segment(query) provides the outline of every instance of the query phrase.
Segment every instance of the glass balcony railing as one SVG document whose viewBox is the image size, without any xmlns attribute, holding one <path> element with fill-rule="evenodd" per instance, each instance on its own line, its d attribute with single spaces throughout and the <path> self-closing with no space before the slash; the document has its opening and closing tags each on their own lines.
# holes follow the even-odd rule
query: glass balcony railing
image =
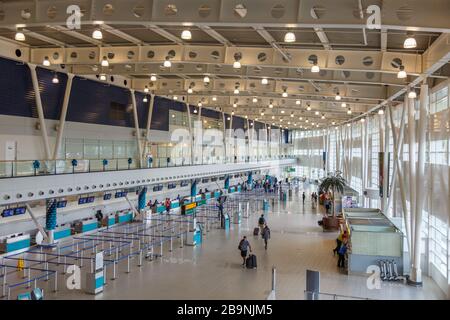
<svg viewBox="0 0 450 320">
<path fill-rule="evenodd" d="M 176 158 L 169 158 L 165 157 L 155 158 L 151 161 L 147 159 L 143 160 L 144 165 L 140 167 L 139 160 L 131 158 L 108 159 L 46 160 L 1 161 L 0 162 L 0 178 L 20 177 L 50 175 L 68 174 L 112 171 L 157 168 L 175 167 L 197 165 L 237 163 L 244 163 L 288 159 L 292 159 L 296 157 L 292 156 L 282 155 L 270 156 L 229 156 L 203 157 L 195 157 L 192 162 L 190 157 Z"/>
</svg>

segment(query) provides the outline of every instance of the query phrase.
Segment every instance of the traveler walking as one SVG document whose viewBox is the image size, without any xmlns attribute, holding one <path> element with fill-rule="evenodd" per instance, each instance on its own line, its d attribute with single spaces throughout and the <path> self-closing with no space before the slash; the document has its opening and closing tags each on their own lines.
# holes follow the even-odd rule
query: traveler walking
<svg viewBox="0 0 450 320">
<path fill-rule="evenodd" d="M 258 220 L 258 224 L 260 228 L 260 229 L 262 235 L 262 232 L 266 223 L 266 221 L 264 217 L 264 214 L 261 214 L 260 218 Z"/>
<path fill-rule="evenodd" d="M 339 249 L 338 254 L 339 255 L 338 264 L 337 266 L 340 268 L 344 268 L 345 266 L 345 255 L 347 251 L 347 239 L 345 238 L 342 243 Z"/>
<path fill-rule="evenodd" d="M 305 204 L 305 200 L 306 196 L 304 191 L 302 194 L 302 196 L 303 206 Z"/>
<path fill-rule="evenodd" d="M 262 236 L 264 240 L 265 246 L 265 250 L 267 250 L 268 241 L 270 238 L 270 230 L 268 226 L 267 227 L 267 223 L 264 227 L 263 231 L 262 232 Z"/>
<path fill-rule="evenodd" d="M 242 266 L 245 267 L 246 260 L 248 252 L 249 249 L 251 253 L 252 251 L 251 246 L 246 236 L 244 236 L 239 243 L 238 249 L 240 250 L 241 256 L 243 259 L 243 261 Z"/>
</svg>

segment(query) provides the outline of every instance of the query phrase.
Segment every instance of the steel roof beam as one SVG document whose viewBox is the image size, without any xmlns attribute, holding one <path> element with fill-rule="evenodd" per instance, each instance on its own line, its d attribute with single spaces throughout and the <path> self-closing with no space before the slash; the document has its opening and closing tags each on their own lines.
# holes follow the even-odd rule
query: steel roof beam
<svg viewBox="0 0 450 320">
<path fill-rule="evenodd" d="M 71 30 L 65 27 L 57 25 L 49 25 L 48 27 L 62 33 L 74 38 L 81 40 L 85 42 L 90 43 L 97 46 L 105 45 L 108 46 L 108 44 L 103 42 L 99 40 L 94 39 L 91 37 L 78 32 L 74 30 Z"/>
</svg>

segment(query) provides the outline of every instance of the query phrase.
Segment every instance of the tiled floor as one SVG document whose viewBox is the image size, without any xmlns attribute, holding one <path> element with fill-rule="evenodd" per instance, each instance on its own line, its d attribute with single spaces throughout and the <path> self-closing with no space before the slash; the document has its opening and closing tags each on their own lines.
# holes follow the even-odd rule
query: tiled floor
<svg viewBox="0 0 450 320">
<path fill-rule="evenodd" d="M 312 210 L 309 201 L 302 207 L 300 193 L 285 205 L 276 204 L 268 213 L 268 221 L 272 234 L 268 250 L 264 250 L 263 242 L 260 237 L 254 237 L 252 233 L 260 213 L 254 212 L 249 219 L 244 219 L 242 225 L 232 225 L 232 230 L 227 234 L 222 230 L 213 230 L 208 233 L 202 246 L 178 248 L 171 253 L 165 251 L 165 256 L 154 261 L 145 261 L 143 266 L 139 268 L 134 261 L 130 274 L 124 273 L 125 263 L 121 264 L 118 278 L 113 281 L 108 279 L 104 292 L 95 296 L 78 291 L 61 290 L 57 293 L 47 293 L 47 299 L 265 299 L 271 290 L 271 270 L 274 265 L 277 271 L 276 299 L 304 299 L 306 269 L 321 271 L 321 292 L 375 299 L 444 299 L 444 295 L 431 279 L 425 277 L 423 288 L 416 288 L 401 284 L 386 283 L 378 290 L 369 290 L 366 285 L 367 277 L 342 275 L 336 266 L 338 259 L 331 254 L 336 234 L 323 232 L 317 223 L 321 216 L 316 210 Z M 258 269 L 248 270 L 241 267 L 241 259 L 237 248 L 239 239 L 246 234 L 258 259 Z"/>
</svg>

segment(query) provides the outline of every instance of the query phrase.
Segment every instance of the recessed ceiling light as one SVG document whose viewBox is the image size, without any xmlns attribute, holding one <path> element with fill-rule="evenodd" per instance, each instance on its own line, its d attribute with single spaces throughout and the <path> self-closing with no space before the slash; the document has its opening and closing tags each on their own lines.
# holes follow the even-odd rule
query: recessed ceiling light
<svg viewBox="0 0 450 320">
<path fill-rule="evenodd" d="M 307 106 L 306 110 L 309 111 L 311 111 L 311 107 L 309 106 Z"/>
<path fill-rule="evenodd" d="M 94 30 L 92 34 L 92 38 L 99 40 L 103 39 L 103 35 L 101 30 L 97 28 L 97 29 Z"/>
<path fill-rule="evenodd" d="M 365 122 L 365 119 L 363 118 L 362 117 L 360 121 L 363 123 Z"/>
<path fill-rule="evenodd" d="M 296 105 L 300 105 L 301 103 L 301 101 L 300 100 L 296 100 Z"/>
<path fill-rule="evenodd" d="M 149 91 L 149 90 L 148 86 L 145 86 L 144 91 L 146 93 L 150 92 Z"/>
<path fill-rule="evenodd" d="M 235 88 L 237 89 L 234 89 L 234 94 L 239 94 L 239 89 Z"/>
<path fill-rule="evenodd" d="M 282 94 L 282 98 L 283 96 L 284 98 L 288 97 L 288 94 L 285 90 Z"/>
<path fill-rule="evenodd" d="M 296 37 L 294 33 L 292 32 L 287 32 L 284 37 L 284 42 L 291 43 L 296 41 Z"/>
<path fill-rule="evenodd" d="M 184 40 L 191 40 L 192 38 L 192 36 L 191 31 L 186 29 L 187 30 L 183 30 L 181 34 L 181 38 Z"/>
<path fill-rule="evenodd" d="M 213 96 L 212 99 L 212 101 L 217 101 L 217 97 L 215 96 Z"/>
<path fill-rule="evenodd" d="M 15 36 L 15 40 L 18 41 L 25 41 L 26 39 L 24 33 L 20 31 L 19 31 L 17 32 L 16 32 Z"/>
<path fill-rule="evenodd" d="M 405 49 L 410 49 L 415 48 L 417 47 L 417 43 L 415 38 L 411 35 L 408 35 L 408 36 L 405 40 L 403 45 Z"/>
<path fill-rule="evenodd" d="M 52 83 L 57 84 L 59 83 L 59 80 L 57 74 L 55 74 L 52 80 Z"/>
<path fill-rule="evenodd" d="M 176 95 L 174 96 L 173 97 L 174 100 L 178 100 L 178 98 Z"/>
<path fill-rule="evenodd" d="M 236 108 L 237 107 L 237 103 L 233 103 L 233 107 Z"/>
<path fill-rule="evenodd" d="M 50 66 L 51 63 L 50 62 L 48 57 L 46 56 L 43 61 L 43 66 Z"/>
<path fill-rule="evenodd" d="M 317 61 L 311 68 L 311 72 L 314 73 L 318 73 L 320 72 L 320 68 L 317 64 Z"/>
<path fill-rule="evenodd" d="M 257 103 L 258 101 L 258 100 L 255 96 L 252 100 L 253 103 Z"/>
<path fill-rule="evenodd" d="M 143 101 L 144 103 L 148 102 L 147 96 L 144 96 Z"/>
<path fill-rule="evenodd" d="M 192 88 L 188 88 L 187 93 L 192 94 L 193 93 L 193 89 Z"/>
<path fill-rule="evenodd" d="M 156 75 L 152 75 L 151 74 L 150 81 L 154 82 L 158 80 L 157 79 Z"/>
<path fill-rule="evenodd" d="M 319 111 L 315 111 L 315 115 L 319 115 Z"/>
<path fill-rule="evenodd" d="M 233 66 L 234 69 L 240 69 L 241 67 L 241 63 L 238 61 L 234 61 Z"/>
<path fill-rule="evenodd" d="M 407 76 L 407 74 L 403 65 L 400 65 L 399 70 L 399 72 L 397 74 L 397 78 L 402 79 L 406 78 Z"/>
<path fill-rule="evenodd" d="M 384 114 L 384 110 L 383 109 L 379 109 L 378 112 L 379 115 L 383 115 Z"/>
<path fill-rule="evenodd" d="M 344 101 L 341 105 L 341 107 L 345 108 L 346 106 L 347 108 L 347 105 Z"/>
<path fill-rule="evenodd" d="M 417 96 L 416 92 L 413 90 L 411 90 L 408 94 L 408 98 L 413 99 L 415 99 Z"/>
<path fill-rule="evenodd" d="M 164 67 L 169 68 L 173 65 L 172 64 L 170 60 L 168 59 L 166 59 L 163 64 Z"/>
<path fill-rule="evenodd" d="M 335 98 L 336 102 L 337 101 L 341 100 L 341 96 L 340 96 L 339 92 L 337 92 Z"/>
<path fill-rule="evenodd" d="M 350 107 L 347 111 L 347 114 L 352 114 L 352 111 Z"/>
<path fill-rule="evenodd" d="M 100 74 L 99 79 L 102 81 L 106 81 L 107 77 L 106 79 L 106 74 Z"/>
<path fill-rule="evenodd" d="M 261 84 L 266 85 L 268 84 L 268 79 L 266 78 L 262 78 L 261 83 Z"/>
<path fill-rule="evenodd" d="M 102 59 L 101 64 L 102 67 L 107 67 L 109 66 L 109 62 L 106 56 L 105 55 Z"/>
</svg>

